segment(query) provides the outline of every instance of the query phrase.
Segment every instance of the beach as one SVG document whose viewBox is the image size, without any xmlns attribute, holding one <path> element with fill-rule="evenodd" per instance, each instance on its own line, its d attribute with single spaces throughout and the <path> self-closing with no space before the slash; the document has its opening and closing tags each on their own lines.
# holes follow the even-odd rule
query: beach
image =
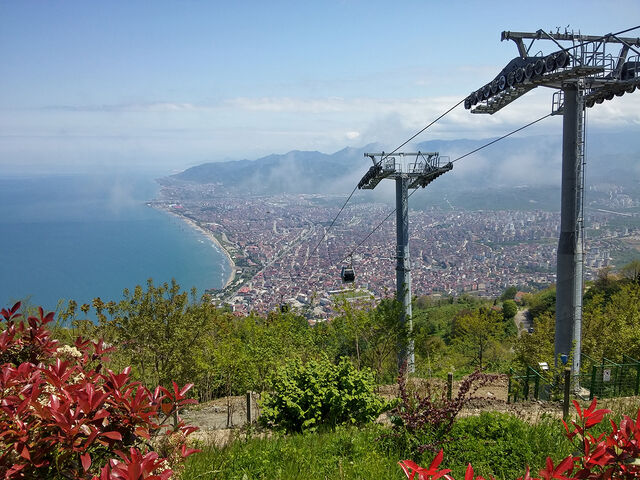
<svg viewBox="0 0 640 480">
<path fill-rule="evenodd" d="M 188 226 L 197 231 L 213 242 L 226 257 L 230 268 L 230 274 L 222 289 L 223 289 L 230 285 L 235 280 L 236 265 L 231 256 L 214 234 L 201 226 L 195 221 L 176 212 L 155 204 L 151 206 L 179 219 L 188 225 Z"/>
</svg>

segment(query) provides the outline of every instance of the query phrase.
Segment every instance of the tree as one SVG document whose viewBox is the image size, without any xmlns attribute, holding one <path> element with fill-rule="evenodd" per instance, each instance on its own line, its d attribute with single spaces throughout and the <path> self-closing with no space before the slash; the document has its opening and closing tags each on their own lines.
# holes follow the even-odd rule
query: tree
<svg viewBox="0 0 640 480">
<path fill-rule="evenodd" d="M 583 332 L 582 351 L 592 357 L 597 359 L 603 356 L 621 361 L 623 354 L 636 358 L 640 358 L 640 285 L 622 280 L 620 289 L 609 297 L 603 292 L 594 295 L 585 306 L 583 312 Z"/>
<path fill-rule="evenodd" d="M 628 264 L 622 267 L 620 271 L 621 275 L 626 279 L 637 284 L 640 284 L 640 259 L 635 259 Z"/>
<path fill-rule="evenodd" d="M 556 294 L 555 285 L 527 297 L 527 301 L 529 308 L 530 315 L 535 319 L 536 318 L 544 313 L 555 314 L 555 308 Z"/>
<path fill-rule="evenodd" d="M 532 333 L 523 333 L 516 341 L 514 347 L 516 362 L 523 368 L 530 366 L 537 366 L 538 362 L 546 361 L 549 365 L 554 365 L 555 316 L 547 312 L 534 319 L 534 328 Z"/>
<path fill-rule="evenodd" d="M 486 365 L 487 355 L 491 349 L 497 345 L 499 339 L 501 318 L 499 313 L 492 309 L 482 307 L 476 311 L 465 314 L 455 319 L 454 334 L 454 343 L 459 351 L 465 356 L 471 359 L 471 363 L 481 369 Z M 495 355 L 488 360 L 496 360 Z"/>
<path fill-rule="evenodd" d="M 500 297 L 500 301 L 504 302 L 506 300 L 512 300 L 514 299 L 517 292 L 518 291 L 516 286 L 509 286 L 509 287 L 505 289 L 505 290 Z"/>
<path fill-rule="evenodd" d="M 362 352 L 367 350 L 369 337 L 372 330 L 372 316 L 365 310 L 366 306 L 366 302 L 360 302 L 355 304 L 345 297 L 341 297 L 336 306 L 341 315 L 333 323 L 335 331 L 339 330 L 339 334 L 336 339 L 342 339 L 343 347 L 338 350 L 338 355 L 348 355 L 354 358 L 356 367 L 359 370 L 362 364 Z M 371 304 L 371 299 L 369 299 L 369 304 Z"/>
<path fill-rule="evenodd" d="M 517 313 L 518 309 L 516 304 L 514 300 L 505 300 L 502 305 L 502 309 L 503 315 L 504 320 L 510 320 L 514 318 Z"/>
<path fill-rule="evenodd" d="M 156 287 L 150 278 L 145 291 L 141 286 L 136 286 L 132 294 L 129 290 L 124 290 L 124 299 L 118 303 L 110 302 L 105 304 L 98 298 L 94 300 L 94 306 L 100 320 L 100 331 L 107 339 L 120 345 L 123 356 L 119 361 L 132 365 L 135 373 L 144 383 L 168 386 L 173 378 L 181 382 L 197 377 L 198 358 L 205 346 L 206 337 L 213 325 L 212 321 L 217 315 L 215 307 L 206 301 L 197 301 L 194 289 L 191 293 L 191 302 L 188 294 L 182 291 L 175 280 Z M 107 320 L 104 310 L 112 318 Z"/>
</svg>

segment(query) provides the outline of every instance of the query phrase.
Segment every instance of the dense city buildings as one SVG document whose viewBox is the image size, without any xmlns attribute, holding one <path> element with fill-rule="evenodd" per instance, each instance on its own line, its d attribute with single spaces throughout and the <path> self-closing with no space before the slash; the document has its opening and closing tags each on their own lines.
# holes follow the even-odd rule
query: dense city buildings
<svg viewBox="0 0 640 480">
<path fill-rule="evenodd" d="M 212 292 L 216 300 L 228 303 L 239 313 L 270 311 L 285 303 L 303 310 L 311 319 L 322 320 L 331 317 L 335 293 L 344 290 L 340 277 L 340 267 L 352 261 L 356 274 L 355 290 L 375 297 L 390 296 L 395 290 L 395 226 L 392 216 L 359 247 L 355 248 L 394 208 L 384 204 L 353 204 L 344 210 L 332 228 L 328 229 L 339 208 L 335 206 L 343 198 L 317 194 L 279 195 L 258 197 L 221 195 L 215 185 L 182 184 L 163 188 L 161 198 L 154 205 L 189 219 L 213 234 L 235 263 L 234 276 L 225 289 Z M 413 295 L 451 295 L 470 294 L 489 297 L 496 297 L 510 284 L 523 288 L 539 288 L 555 283 L 556 255 L 560 218 L 557 212 L 496 210 L 464 211 L 436 208 L 410 211 L 410 248 Z M 638 235 L 639 231 L 608 220 L 616 217 L 617 213 L 594 210 L 588 217 L 587 248 L 585 274 L 588 280 L 611 262 L 611 250 L 620 245 L 620 237 Z"/>
</svg>

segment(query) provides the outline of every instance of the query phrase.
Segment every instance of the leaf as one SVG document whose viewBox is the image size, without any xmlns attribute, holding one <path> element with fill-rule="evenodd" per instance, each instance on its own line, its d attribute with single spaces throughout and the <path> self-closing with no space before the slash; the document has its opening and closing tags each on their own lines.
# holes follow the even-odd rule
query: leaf
<svg viewBox="0 0 640 480">
<path fill-rule="evenodd" d="M 151 437 L 148 429 L 143 427 L 137 427 L 134 432 L 137 436 L 141 437 L 147 440 L 149 440 Z"/>
<path fill-rule="evenodd" d="M 435 470 L 441 463 L 443 459 L 444 453 L 443 454 L 443 449 L 441 449 L 432 462 L 429 468 L 429 470 Z"/>
<path fill-rule="evenodd" d="M 420 469 L 419 465 L 418 465 L 414 462 L 410 460 L 403 460 L 398 462 L 398 463 L 401 467 L 409 480 L 413 480 L 418 469 Z M 412 472 L 409 471 L 412 470 Z"/>
<path fill-rule="evenodd" d="M 465 480 L 473 480 L 474 476 L 474 471 L 472 467 L 471 463 L 469 463 L 466 470 L 465 475 Z"/>
<path fill-rule="evenodd" d="M 88 471 L 91 465 L 92 461 L 89 453 L 88 452 L 81 455 L 81 461 L 83 468 L 85 472 Z"/>
<path fill-rule="evenodd" d="M 19 455 L 29 461 L 31 461 L 31 459 L 29 451 L 26 445 L 23 445 L 23 447 Z"/>
<path fill-rule="evenodd" d="M 186 444 L 183 444 L 181 448 L 181 454 L 182 458 L 185 458 L 191 455 L 197 453 L 202 451 L 198 449 L 191 449 L 187 448 Z"/>
<path fill-rule="evenodd" d="M 110 432 L 105 432 L 99 435 L 105 437 L 106 437 L 113 440 L 122 441 L 122 436 L 119 432 L 115 431 L 108 431 Z"/>
</svg>

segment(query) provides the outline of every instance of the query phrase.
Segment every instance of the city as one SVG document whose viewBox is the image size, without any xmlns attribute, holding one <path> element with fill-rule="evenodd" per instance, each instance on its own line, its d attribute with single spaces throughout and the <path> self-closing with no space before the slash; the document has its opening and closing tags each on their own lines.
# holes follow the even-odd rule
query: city
<svg viewBox="0 0 640 480">
<path fill-rule="evenodd" d="M 347 207 L 330 230 L 329 226 L 343 197 L 336 195 L 308 194 L 285 194 L 266 196 L 230 196 L 220 185 L 181 183 L 164 185 L 160 197 L 153 205 L 189 220 L 213 235 L 235 263 L 233 277 L 224 289 L 209 291 L 217 302 L 226 303 L 241 316 L 250 312 L 265 313 L 286 304 L 301 311 L 312 321 L 326 320 L 334 315 L 335 294 L 345 292 L 351 297 L 386 297 L 395 293 L 395 224 L 392 216 L 359 247 L 355 248 L 394 208 L 381 203 L 354 204 Z M 491 298 L 498 296 L 507 286 L 514 285 L 524 289 L 543 288 L 555 282 L 557 240 L 560 220 L 559 213 L 546 211 L 485 210 L 473 211 L 452 209 L 435 208 L 410 211 L 410 243 L 413 295 L 443 296 L 468 294 Z M 612 187 L 607 201 L 591 204 L 587 214 L 585 280 L 594 279 L 600 269 L 610 266 L 617 251 L 631 249 L 640 234 L 635 214 L 617 212 L 611 209 L 637 206 L 638 202 L 619 188 Z M 340 268 L 353 262 L 357 282 L 346 291 L 340 279 Z M 621 216 L 634 218 L 632 222 L 618 222 Z"/>
</svg>

